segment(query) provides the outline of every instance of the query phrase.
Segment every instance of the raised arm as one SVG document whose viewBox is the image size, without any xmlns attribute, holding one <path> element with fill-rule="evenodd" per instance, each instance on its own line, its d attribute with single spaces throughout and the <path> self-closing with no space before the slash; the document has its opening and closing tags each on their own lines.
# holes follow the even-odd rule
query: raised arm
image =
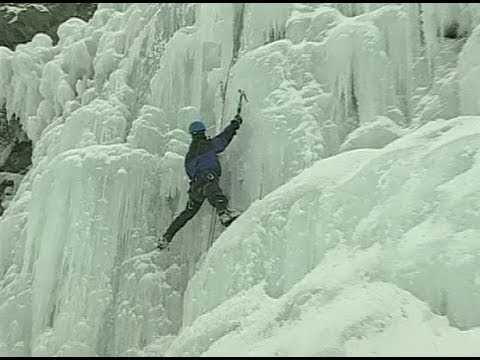
<svg viewBox="0 0 480 360">
<path fill-rule="evenodd" d="M 224 151 L 227 146 L 229 145 L 243 121 L 240 115 L 236 115 L 233 120 L 231 120 L 230 124 L 219 134 L 212 139 L 213 145 L 216 153 L 220 153 Z"/>
</svg>

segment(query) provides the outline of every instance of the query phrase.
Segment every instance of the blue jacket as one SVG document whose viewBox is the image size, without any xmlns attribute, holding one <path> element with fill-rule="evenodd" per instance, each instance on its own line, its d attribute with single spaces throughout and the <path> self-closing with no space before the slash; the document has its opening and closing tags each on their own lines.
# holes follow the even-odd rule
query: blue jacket
<svg viewBox="0 0 480 360">
<path fill-rule="evenodd" d="M 185 169 L 188 176 L 191 181 L 195 179 L 196 176 L 206 173 L 214 173 L 218 179 L 221 175 L 221 166 L 218 158 L 218 154 L 224 151 L 226 147 L 230 144 L 240 125 L 238 121 L 232 120 L 230 124 L 219 134 L 212 139 L 205 137 L 204 133 L 194 135 L 185 159 Z"/>
</svg>

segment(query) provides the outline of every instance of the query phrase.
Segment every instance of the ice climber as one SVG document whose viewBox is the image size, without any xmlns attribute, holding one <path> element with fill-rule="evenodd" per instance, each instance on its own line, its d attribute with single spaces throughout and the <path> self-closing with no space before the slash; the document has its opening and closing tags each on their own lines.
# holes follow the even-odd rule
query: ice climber
<svg viewBox="0 0 480 360">
<path fill-rule="evenodd" d="M 222 224 L 227 227 L 240 213 L 233 211 L 228 208 L 228 199 L 223 193 L 219 185 L 219 181 L 221 174 L 221 168 L 218 156 L 229 145 L 243 121 L 241 116 L 237 114 L 226 128 L 219 134 L 213 138 L 209 138 L 205 135 L 206 127 L 202 122 L 197 120 L 192 122 L 189 127 L 189 132 L 193 138 L 185 159 L 185 170 L 190 180 L 189 197 L 185 209 L 175 218 L 162 237 L 158 241 L 158 249 L 163 250 L 168 246 L 174 236 L 188 221 L 194 217 L 201 207 L 206 198 L 215 208 Z"/>
</svg>

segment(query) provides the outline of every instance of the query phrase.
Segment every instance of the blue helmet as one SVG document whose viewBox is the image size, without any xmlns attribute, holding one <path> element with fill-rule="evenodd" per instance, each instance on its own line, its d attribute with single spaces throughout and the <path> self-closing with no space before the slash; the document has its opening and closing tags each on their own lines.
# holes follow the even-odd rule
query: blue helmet
<svg viewBox="0 0 480 360">
<path fill-rule="evenodd" d="M 189 127 L 189 133 L 192 134 L 193 134 L 206 131 L 206 128 L 202 121 L 196 120 L 191 123 Z"/>
</svg>

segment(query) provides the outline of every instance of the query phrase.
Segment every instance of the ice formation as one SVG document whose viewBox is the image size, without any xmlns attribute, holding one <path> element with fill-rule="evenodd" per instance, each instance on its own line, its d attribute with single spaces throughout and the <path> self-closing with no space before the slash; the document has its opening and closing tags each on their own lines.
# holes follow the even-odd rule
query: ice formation
<svg viewBox="0 0 480 360">
<path fill-rule="evenodd" d="M 57 46 L 43 33 L 12 51 L 0 47 L 0 102 L 9 118 L 17 117 L 34 146 L 32 165 L 0 220 L 0 356 L 60 356 L 267 355 L 271 356 L 378 355 L 480 355 L 480 296 L 478 191 L 480 135 L 479 65 L 480 6 L 476 4 L 349 4 L 331 3 L 263 4 L 101 3 L 89 23 L 73 18 L 59 26 Z M 212 136 L 235 115 L 239 88 L 246 90 L 249 101 L 243 109 L 244 125 L 222 158 L 224 172 L 222 184 L 234 207 L 247 211 L 225 232 L 217 225 L 213 247 L 207 248 L 212 209 L 207 206 L 175 236 L 170 252 L 154 251 L 155 240 L 186 203 L 188 184 L 182 164 L 190 140 L 185 128 L 193 118 L 203 118 Z"/>
</svg>

